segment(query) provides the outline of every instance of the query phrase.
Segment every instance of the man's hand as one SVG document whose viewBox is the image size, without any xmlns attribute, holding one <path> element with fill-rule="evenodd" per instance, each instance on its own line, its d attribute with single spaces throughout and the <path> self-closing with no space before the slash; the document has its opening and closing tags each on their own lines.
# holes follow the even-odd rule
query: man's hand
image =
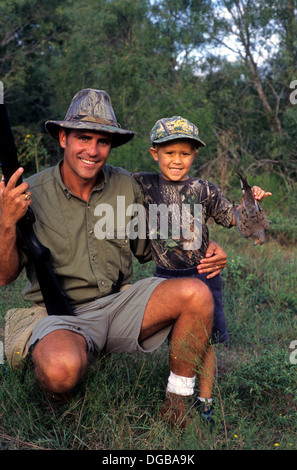
<svg viewBox="0 0 297 470">
<path fill-rule="evenodd" d="M 205 258 L 201 259 L 200 263 L 197 268 L 199 274 L 206 273 L 211 273 L 207 276 L 207 280 L 208 279 L 212 278 L 218 274 L 223 270 L 227 263 L 227 256 L 223 249 L 215 242 L 211 241 L 210 240 L 208 248 L 206 252 Z"/>
<path fill-rule="evenodd" d="M 23 169 L 19 168 L 10 178 L 6 186 L 3 179 L 0 183 L 0 269 L 0 285 L 4 286 L 15 280 L 20 271 L 20 261 L 16 243 L 16 224 L 26 213 L 31 202 L 31 194 L 28 190 L 30 186 L 26 183 L 17 184 L 18 180 L 23 173 Z"/>
<path fill-rule="evenodd" d="M 29 191 L 29 185 L 23 182 L 17 186 L 16 185 L 18 180 L 24 171 L 23 168 L 19 168 L 11 177 L 8 181 L 6 187 L 3 179 L 0 183 L 0 211 L 1 225 L 4 227 L 11 227 L 15 225 L 26 213 L 31 202 L 31 195 Z"/>
</svg>

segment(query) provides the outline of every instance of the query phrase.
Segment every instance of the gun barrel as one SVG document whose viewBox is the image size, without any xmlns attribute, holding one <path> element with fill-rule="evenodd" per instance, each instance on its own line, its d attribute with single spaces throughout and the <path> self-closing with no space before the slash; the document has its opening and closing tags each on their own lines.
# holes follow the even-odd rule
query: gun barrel
<svg viewBox="0 0 297 470">
<path fill-rule="evenodd" d="M 0 106 L 0 156 L 2 171 L 4 178 L 8 181 L 12 175 L 20 166 L 18 162 L 17 154 L 17 150 L 15 144 L 7 113 L 6 106 L 2 103 Z M 21 180 L 20 177 L 17 184 L 20 184 Z"/>
</svg>

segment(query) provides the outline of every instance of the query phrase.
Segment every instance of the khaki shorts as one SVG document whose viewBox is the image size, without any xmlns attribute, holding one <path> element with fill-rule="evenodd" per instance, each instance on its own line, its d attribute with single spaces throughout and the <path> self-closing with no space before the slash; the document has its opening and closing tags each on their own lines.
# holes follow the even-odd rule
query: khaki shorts
<svg viewBox="0 0 297 470">
<path fill-rule="evenodd" d="M 110 353 L 127 352 L 151 352 L 158 348 L 166 339 L 171 329 L 171 326 L 160 331 L 140 344 L 138 339 L 145 309 L 148 301 L 151 295 L 158 284 L 165 280 L 151 277 L 137 282 L 122 292 L 110 295 L 96 300 L 92 302 L 79 307 L 75 311 L 75 316 L 48 316 L 39 321 L 33 330 L 30 342 L 30 346 L 35 346 L 43 337 L 57 329 L 66 329 L 80 334 L 85 337 L 88 347 L 89 353 L 103 350 Z"/>
<path fill-rule="evenodd" d="M 27 308 L 18 308 L 7 311 L 5 318 L 4 343 L 5 355 L 8 363 L 12 368 L 21 370 L 24 365 L 24 359 L 27 357 L 29 349 L 29 344 L 32 332 L 35 326 L 42 318 L 47 317 L 47 312 L 45 308 L 34 305 L 33 307 Z"/>
</svg>

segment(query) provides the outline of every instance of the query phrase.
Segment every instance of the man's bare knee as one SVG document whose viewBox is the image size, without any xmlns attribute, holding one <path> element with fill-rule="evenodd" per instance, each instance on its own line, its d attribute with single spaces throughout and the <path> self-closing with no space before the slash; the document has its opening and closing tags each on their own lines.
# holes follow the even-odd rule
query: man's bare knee
<svg viewBox="0 0 297 470">
<path fill-rule="evenodd" d="M 142 341 L 162 329 L 170 325 L 174 325 L 180 318 L 188 320 L 191 322 L 197 320 L 203 324 L 209 325 L 212 321 L 213 315 L 213 300 L 211 292 L 203 282 L 194 278 L 185 278 L 181 279 L 172 279 L 166 280 L 158 285 L 152 295 L 148 303 L 144 315 L 139 340 Z"/>
<path fill-rule="evenodd" d="M 45 367 L 41 368 L 37 366 L 36 371 L 37 378 L 39 379 L 42 386 L 46 389 L 56 393 L 64 393 L 69 391 L 73 389 L 78 382 L 82 375 L 84 368 L 81 361 L 72 360 L 74 359 L 71 355 L 70 357 L 61 359 L 54 360 L 50 360 Z"/>
<path fill-rule="evenodd" d="M 33 352 L 33 360 L 35 364 L 36 377 L 43 388 L 52 392 L 59 393 L 64 393 L 72 390 L 81 378 L 86 368 L 87 363 L 86 342 L 84 338 L 80 335 L 63 330 L 50 333 L 38 343 Z"/>
<path fill-rule="evenodd" d="M 185 305 L 189 307 L 193 307 L 199 311 L 204 311 L 206 315 L 212 315 L 213 311 L 213 297 L 211 292 L 207 285 L 203 282 L 198 279 L 192 278 L 187 278 L 180 286 L 180 290 L 179 294 L 182 298 Z"/>
</svg>

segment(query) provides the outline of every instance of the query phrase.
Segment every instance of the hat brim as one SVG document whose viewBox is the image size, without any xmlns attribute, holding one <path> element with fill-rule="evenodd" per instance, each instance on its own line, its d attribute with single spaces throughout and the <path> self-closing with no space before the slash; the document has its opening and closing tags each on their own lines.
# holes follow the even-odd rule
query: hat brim
<svg viewBox="0 0 297 470">
<path fill-rule="evenodd" d="M 134 132 L 114 126 L 85 121 L 54 121 L 50 120 L 45 123 L 45 127 L 48 134 L 56 140 L 59 141 L 59 132 L 61 128 L 72 129 L 88 130 L 93 131 L 100 131 L 112 134 L 112 148 L 120 146 L 130 141 L 134 136 Z"/>
<path fill-rule="evenodd" d="M 152 144 L 156 144 L 166 142 L 175 140 L 179 139 L 183 139 L 192 140 L 196 142 L 199 148 L 200 147 L 205 147 L 206 145 L 205 143 L 198 138 L 196 138 L 187 134 L 172 134 L 163 138 L 155 140 L 152 141 Z"/>
</svg>

